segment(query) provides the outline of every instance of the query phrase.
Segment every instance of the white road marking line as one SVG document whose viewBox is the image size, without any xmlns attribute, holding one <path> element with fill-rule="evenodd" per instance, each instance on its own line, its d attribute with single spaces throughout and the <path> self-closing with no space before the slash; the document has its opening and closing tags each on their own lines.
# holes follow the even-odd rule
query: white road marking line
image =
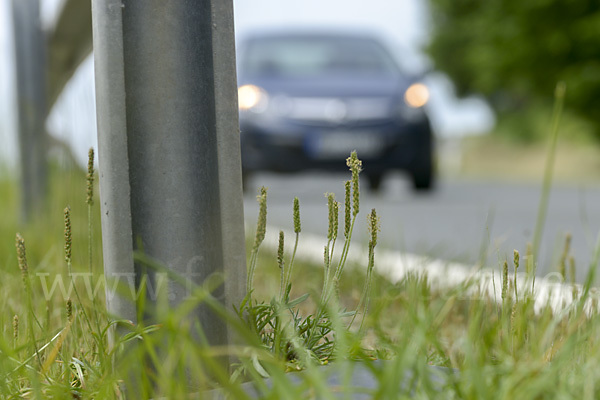
<svg viewBox="0 0 600 400">
<path fill-rule="evenodd" d="M 501 272 L 488 268 L 480 268 L 408 253 L 377 248 L 375 256 L 375 270 L 395 284 L 411 272 L 421 276 L 426 275 L 432 289 L 447 290 L 462 285 L 469 286 L 464 293 L 472 299 L 488 297 L 501 304 Z M 538 313 L 548 304 L 555 313 L 566 312 L 577 306 L 577 298 L 574 294 L 582 294 L 583 286 L 579 284 L 567 284 L 562 282 L 558 273 L 551 273 L 544 277 L 536 277 L 534 295 L 535 301 L 534 309 Z M 302 232 L 299 241 L 296 258 L 319 265 L 323 264 L 323 253 L 327 240 L 324 236 Z M 356 268 L 361 265 L 366 268 L 368 257 L 367 249 L 359 244 L 353 243 L 349 252 L 346 268 Z M 273 226 L 267 226 L 267 231 L 262 247 L 276 253 L 280 228 Z M 530 295 L 532 283 L 524 273 L 517 273 L 517 285 L 520 299 L 528 291 Z M 591 288 L 589 296 L 585 303 L 585 310 L 589 313 L 593 305 L 598 307 L 600 292 L 597 288 Z M 295 236 L 295 232 L 283 229 L 286 240 L 286 254 L 290 254 Z M 342 246 L 339 238 L 336 247 L 340 252 Z M 514 281 L 514 274 L 509 274 L 509 281 Z"/>
</svg>

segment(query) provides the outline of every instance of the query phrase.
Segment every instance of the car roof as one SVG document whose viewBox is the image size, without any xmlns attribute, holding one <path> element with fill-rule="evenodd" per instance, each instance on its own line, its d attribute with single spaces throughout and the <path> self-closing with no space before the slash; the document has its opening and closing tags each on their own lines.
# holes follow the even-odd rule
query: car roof
<svg viewBox="0 0 600 400">
<path fill-rule="evenodd" d="M 301 38 L 309 38 L 322 39 L 333 38 L 361 40 L 373 40 L 381 43 L 379 36 L 369 31 L 359 31 L 347 29 L 341 29 L 321 28 L 317 29 L 299 28 L 297 29 L 283 29 L 258 31 L 248 34 L 241 39 L 242 42 L 275 38 L 284 38 L 288 39 Z"/>
</svg>

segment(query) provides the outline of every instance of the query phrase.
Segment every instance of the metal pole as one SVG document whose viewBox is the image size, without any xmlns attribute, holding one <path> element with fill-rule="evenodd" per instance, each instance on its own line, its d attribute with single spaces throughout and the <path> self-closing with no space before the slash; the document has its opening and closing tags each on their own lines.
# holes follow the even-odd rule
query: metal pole
<svg viewBox="0 0 600 400">
<path fill-rule="evenodd" d="M 110 293 L 113 281 L 140 283 L 143 275 L 148 274 L 151 283 L 157 284 L 154 274 L 133 262 L 133 251 L 141 245 L 145 254 L 157 259 L 177 274 L 200 284 L 212 273 L 225 273 L 225 284 L 220 295 L 229 308 L 244 296 L 245 266 L 241 164 L 237 107 L 232 0 L 92 0 L 98 127 L 100 189 L 105 270 L 109 311 L 121 318 L 136 321 L 137 310 L 132 297 Z M 200 308 L 195 315 L 210 343 L 222 345 L 227 339 L 225 323 L 212 315 L 208 309 Z M 189 294 L 187 288 L 170 281 L 168 287 L 170 305 L 175 306 Z M 146 293 L 148 300 L 153 301 L 152 293 Z"/>
<path fill-rule="evenodd" d="M 53 105 L 79 66 L 92 51 L 92 43 L 91 0 L 64 0 L 56 5 L 60 10 L 54 25 L 48 30 L 47 47 L 48 51 L 47 70 L 48 87 L 47 94 L 49 108 Z"/>
<path fill-rule="evenodd" d="M 46 144 L 44 127 L 46 114 L 45 46 L 43 33 L 41 28 L 39 0 L 13 0 L 12 4 L 14 32 L 18 112 L 19 145 L 21 172 L 21 201 L 22 205 L 21 216 L 24 221 L 29 221 L 33 215 L 42 205 L 46 190 Z"/>
</svg>

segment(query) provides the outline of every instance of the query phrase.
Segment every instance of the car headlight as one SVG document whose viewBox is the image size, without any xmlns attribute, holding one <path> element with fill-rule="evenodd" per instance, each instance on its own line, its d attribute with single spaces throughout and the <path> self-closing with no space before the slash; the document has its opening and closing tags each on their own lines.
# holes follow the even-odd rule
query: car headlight
<svg viewBox="0 0 600 400">
<path fill-rule="evenodd" d="M 425 84 L 421 83 L 414 83 L 405 91 L 404 98 L 405 103 L 410 107 L 415 108 L 419 108 L 424 106 L 428 102 L 430 95 L 429 90 Z"/>
<path fill-rule="evenodd" d="M 267 109 L 268 103 L 268 95 L 266 91 L 258 86 L 248 84 L 238 87 L 238 101 L 239 109 L 243 111 L 250 110 L 258 113 L 263 112 Z"/>
</svg>

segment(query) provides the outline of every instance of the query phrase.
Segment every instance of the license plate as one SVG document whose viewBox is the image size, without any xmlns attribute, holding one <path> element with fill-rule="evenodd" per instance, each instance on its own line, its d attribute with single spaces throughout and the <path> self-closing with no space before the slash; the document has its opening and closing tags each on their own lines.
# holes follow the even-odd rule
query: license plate
<svg viewBox="0 0 600 400">
<path fill-rule="evenodd" d="M 366 132 L 357 133 L 331 132 L 315 135 L 310 138 L 307 148 L 308 152 L 313 158 L 322 159 L 335 159 L 349 156 L 352 151 L 356 150 L 359 157 L 366 158 L 375 157 L 381 153 L 383 147 L 382 138 L 377 134 Z"/>
</svg>

